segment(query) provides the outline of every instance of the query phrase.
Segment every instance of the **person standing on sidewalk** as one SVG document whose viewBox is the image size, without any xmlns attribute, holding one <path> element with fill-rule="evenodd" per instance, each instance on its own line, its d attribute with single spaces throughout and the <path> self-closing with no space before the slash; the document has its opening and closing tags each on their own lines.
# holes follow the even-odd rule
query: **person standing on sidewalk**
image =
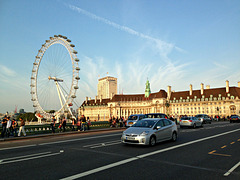
<svg viewBox="0 0 240 180">
<path fill-rule="evenodd" d="M 25 127 L 25 121 L 20 117 L 19 119 L 21 123 L 20 126 L 18 136 L 21 136 L 21 132 L 23 132 L 23 135 L 26 136 Z"/>
<path fill-rule="evenodd" d="M 90 120 L 88 116 L 87 118 L 87 129 L 90 130 L 91 121 Z"/>
<path fill-rule="evenodd" d="M 1 123 L 2 123 L 2 129 L 1 136 L 3 139 L 6 133 L 7 121 L 7 117 L 5 114 L 4 118 Z"/>
<path fill-rule="evenodd" d="M 17 130 L 18 124 L 16 120 L 14 118 L 12 121 L 13 135 L 15 138 L 17 135 Z"/>
<path fill-rule="evenodd" d="M 82 126 L 82 131 L 85 131 L 86 125 L 86 119 L 84 115 L 83 114 L 81 118 Z"/>
<path fill-rule="evenodd" d="M 67 131 L 66 130 L 66 121 L 65 117 L 62 121 L 63 132 Z"/>
</svg>

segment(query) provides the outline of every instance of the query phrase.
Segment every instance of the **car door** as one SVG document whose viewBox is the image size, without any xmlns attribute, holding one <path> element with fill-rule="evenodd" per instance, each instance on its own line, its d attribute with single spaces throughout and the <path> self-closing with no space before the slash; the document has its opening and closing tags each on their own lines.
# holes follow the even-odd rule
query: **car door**
<svg viewBox="0 0 240 180">
<path fill-rule="evenodd" d="M 167 119 L 165 119 L 163 120 L 164 124 L 164 129 L 165 127 L 164 131 L 166 131 L 164 133 L 165 139 L 171 139 L 172 135 L 172 124 L 173 122 Z"/>
<path fill-rule="evenodd" d="M 165 131 L 165 127 L 163 121 L 164 120 L 159 120 L 156 124 L 154 128 L 155 128 L 156 141 L 159 142 L 164 140 L 165 138 L 165 134 L 164 136 Z M 158 130 L 157 127 L 160 127 Z"/>
</svg>

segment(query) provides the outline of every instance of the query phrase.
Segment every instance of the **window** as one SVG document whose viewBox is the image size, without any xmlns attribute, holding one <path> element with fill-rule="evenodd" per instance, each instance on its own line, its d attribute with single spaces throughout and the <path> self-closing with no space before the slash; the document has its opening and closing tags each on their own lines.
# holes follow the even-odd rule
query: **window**
<svg viewBox="0 0 240 180">
<path fill-rule="evenodd" d="M 163 127 L 164 125 L 163 121 L 161 120 L 157 122 L 156 126 L 160 126 Z"/>
<path fill-rule="evenodd" d="M 172 124 L 173 123 L 166 119 L 162 120 L 164 121 L 164 125 L 167 126 Z"/>
</svg>

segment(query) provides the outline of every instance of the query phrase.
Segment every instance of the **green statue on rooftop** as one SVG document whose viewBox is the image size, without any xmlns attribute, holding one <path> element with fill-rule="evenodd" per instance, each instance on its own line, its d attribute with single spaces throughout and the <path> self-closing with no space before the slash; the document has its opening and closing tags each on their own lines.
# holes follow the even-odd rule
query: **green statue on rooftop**
<svg viewBox="0 0 240 180">
<path fill-rule="evenodd" d="M 151 92 L 150 88 L 150 84 L 148 78 L 146 82 L 145 94 L 145 98 L 148 98 L 149 97 Z"/>
</svg>

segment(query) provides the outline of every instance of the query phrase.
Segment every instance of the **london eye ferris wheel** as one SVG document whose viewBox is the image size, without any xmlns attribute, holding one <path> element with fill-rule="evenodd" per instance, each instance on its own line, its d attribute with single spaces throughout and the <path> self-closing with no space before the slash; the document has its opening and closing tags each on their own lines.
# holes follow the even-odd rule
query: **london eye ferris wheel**
<svg viewBox="0 0 240 180">
<path fill-rule="evenodd" d="M 73 104 L 74 100 L 76 97 L 76 92 L 78 88 L 78 81 L 80 80 L 79 73 L 80 70 L 79 65 L 79 60 L 77 57 L 77 51 L 73 49 L 76 46 L 72 44 L 70 39 L 65 36 L 59 35 L 54 35 L 54 37 L 50 37 L 42 46 L 37 55 L 33 64 L 31 79 L 31 96 L 33 104 L 37 116 L 42 118 L 49 119 L 53 116 L 58 116 L 64 113 L 68 112 L 73 116 L 70 108 Z"/>
</svg>

